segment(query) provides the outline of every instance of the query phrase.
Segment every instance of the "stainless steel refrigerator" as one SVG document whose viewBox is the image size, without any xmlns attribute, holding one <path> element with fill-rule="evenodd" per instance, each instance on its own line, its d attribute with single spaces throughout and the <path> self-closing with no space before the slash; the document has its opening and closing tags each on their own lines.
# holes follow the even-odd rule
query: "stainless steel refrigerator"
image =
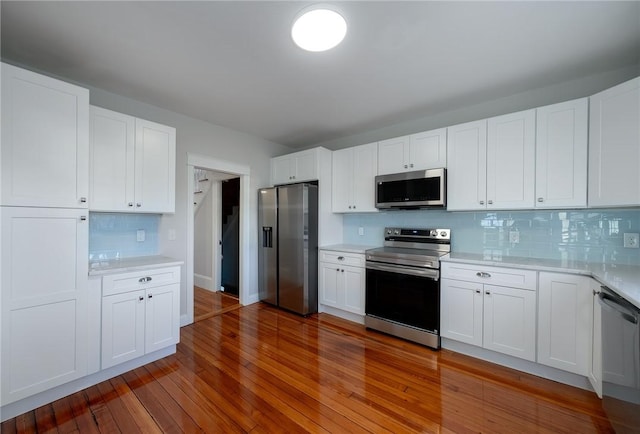
<svg viewBox="0 0 640 434">
<path fill-rule="evenodd" d="M 306 315 L 317 312 L 318 300 L 318 201 L 317 186 L 310 184 L 295 184 L 277 187 L 258 189 L 258 219 L 260 243 L 259 250 L 259 294 L 261 300 L 299 314 Z"/>
</svg>

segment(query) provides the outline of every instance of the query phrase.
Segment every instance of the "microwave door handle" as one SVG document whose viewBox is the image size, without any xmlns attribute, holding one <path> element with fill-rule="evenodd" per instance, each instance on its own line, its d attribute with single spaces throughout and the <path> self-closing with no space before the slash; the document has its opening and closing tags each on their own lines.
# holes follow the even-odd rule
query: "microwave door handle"
<svg viewBox="0 0 640 434">
<path fill-rule="evenodd" d="M 624 320 L 633 324 L 638 324 L 638 317 L 636 313 L 628 309 L 616 302 L 614 298 L 603 292 L 599 292 L 599 301 L 602 307 L 607 307 L 620 315 Z"/>
</svg>

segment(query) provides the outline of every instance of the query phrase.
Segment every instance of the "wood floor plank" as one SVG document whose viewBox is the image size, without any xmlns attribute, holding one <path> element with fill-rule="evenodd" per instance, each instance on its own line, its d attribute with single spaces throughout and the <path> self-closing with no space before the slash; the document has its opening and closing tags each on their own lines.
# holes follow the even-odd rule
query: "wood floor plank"
<svg viewBox="0 0 640 434">
<path fill-rule="evenodd" d="M 366 329 L 362 326 L 325 314 L 318 314 L 305 318 L 278 310 L 265 304 L 255 304 L 212 317 L 181 329 L 181 341 L 175 354 L 99 384 L 3 423 L 2 433 L 47 431 L 91 433 L 177 432 L 272 433 L 312 432 L 339 433 L 347 432 L 530 433 L 609 433 L 613 431 L 594 393 L 553 382 L 446 350 L 437 351 Z"/>
</svg>

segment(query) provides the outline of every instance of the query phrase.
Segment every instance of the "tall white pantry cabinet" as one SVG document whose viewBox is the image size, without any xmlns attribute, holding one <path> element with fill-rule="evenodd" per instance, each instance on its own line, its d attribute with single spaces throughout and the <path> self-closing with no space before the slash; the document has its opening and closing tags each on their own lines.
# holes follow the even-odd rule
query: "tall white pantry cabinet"
<svg viewBox="0 0 640 434">
<path fill-rule="evenodd" d="M 5 405 L 84 376 L 87 370 L 87 307 L 88 210 L 87 205 L 88 179 L 88 140 L 89 90 L 2 63 L 2 121 L 0 222 L 1 250 L 0 254 L 1 332 L 1 405 Z"/>
</svg>

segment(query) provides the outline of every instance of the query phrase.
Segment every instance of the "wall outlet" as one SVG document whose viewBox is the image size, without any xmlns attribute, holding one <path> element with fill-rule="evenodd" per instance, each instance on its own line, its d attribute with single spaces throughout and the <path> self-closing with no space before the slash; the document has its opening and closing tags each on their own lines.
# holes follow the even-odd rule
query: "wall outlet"
<svg viewBox="0 0 640 434">
<path fill-rule="evenodd" d="M 364 229 L 363 227 L 359 227 L 358 230 L 358 234 L 359 236 L 363 236 L 364 234 Z"/>
<path fill-rule="evenodd" d="M 140 242 L 144 242 L 146 237 L 146 235 L 145 230 L 137 230 L 137 241 Z"/>
<path fill-rule="evenodd" d="M 509 242 L 513 244 L 515 244 L 519 243 L 519 231 L 510 231 L 509 234 Z"/>
<path fill-rule="evenodd" d="M 176 240 L 176 230 L 174 229 L 169 229 L 168 232 L 168 239 L 169 241 L 173 241 Z"/>
<path fill-rule="evenodd" d="M 623 244 L 625 248 L 639 248 L 640 236 L 640 234 L 636 233 L 624 233 L 623 238 Z"/>
</svg>

